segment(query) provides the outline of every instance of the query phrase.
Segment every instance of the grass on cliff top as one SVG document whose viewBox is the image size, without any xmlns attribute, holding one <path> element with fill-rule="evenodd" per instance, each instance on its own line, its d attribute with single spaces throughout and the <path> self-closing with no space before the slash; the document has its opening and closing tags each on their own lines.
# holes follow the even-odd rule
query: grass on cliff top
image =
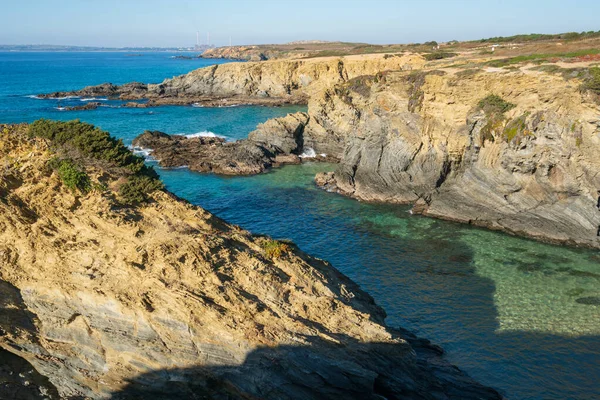
<svg viewBox="0 0 600 400">
<path fill-rule="evenodd" d="M 587 56 L 600 54 L 600 49 L 584 49 L 576 51 L 563 53 L 552 53 L 530 54 L 490 61 L 486 64 L 492 67 L 503 67 L 517 64 L 530 62 L 535 63 L 542 63 L 548 61 L 558 61 L 562 59 L 570 59 Z"/>
<path fill-rule="evenodd" d="M 571 32 L 556 34 L 523 34 L 505 37 L 495 37 L 477 40 L 477 42 L 484 43 L 517 43 L 532 42 L 550 40 L 577 40 L 600 37 L 600 30 L 598 31 L 590 31 L 578 33 L 579 32 Z"/>
<path fill-rule="evenodd" d="M 439 51 L 431 53 L 422 55 L 427 61 L 431 61 L 444 59 L 454 57 L 458 54 L 455 53 L 442 51 Z"/>
<path fill-rule="evenodd" d="M 61 156 L 50 161 L 49 167 L 55 170 L 65 185 L 73 190 L 77 189 L 83 193 L 88 192 L 92 186 L 91 182 L 84 169 L 89 166 L 96 166 L 111 172 L 115 179 L 125 178 L 126 182 L 119 186 L 119 195 L 123 203 L 131 205 L 144 202 L 149 199 L 148 195 L 154 191 L 164 189 L 163 185 L 154 169 L 145 165 L 143 159 L 133 154 L 121 141 L 116 139 L 106 132 L 90 124 L 84 123 L 77 120 L 65 122 L 41 119 L 36 121 L 29 126 L 29 135 L 49 140 L 53 149 Z"/>
</svg>

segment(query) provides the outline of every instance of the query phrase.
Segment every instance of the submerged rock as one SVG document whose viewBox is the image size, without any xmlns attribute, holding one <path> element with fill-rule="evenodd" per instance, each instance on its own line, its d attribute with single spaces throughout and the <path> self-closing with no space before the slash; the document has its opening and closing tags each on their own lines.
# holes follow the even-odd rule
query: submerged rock
<svg viewBox="0 0 600 400">
<path fill-rule="evenodd" d="M 593 297 L 587 297 L 579 298 L 575 300 L 577 303 L 585 305 L 589 305 L 600 306 L 600 297 L 595 297 L 591 296 Z"/>
</svg>

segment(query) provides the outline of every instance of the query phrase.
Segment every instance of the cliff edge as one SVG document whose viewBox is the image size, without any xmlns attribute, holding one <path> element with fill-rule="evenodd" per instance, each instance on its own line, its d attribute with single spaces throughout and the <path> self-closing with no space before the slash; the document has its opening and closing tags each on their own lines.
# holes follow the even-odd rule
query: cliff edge
<svg viewBox="0 0 600 400">
<path fill-rule="evenodd" d="M 478 384 L 442 360 L 440 349 L 403 331 L 384 326 L 385 313 L 358 286 L 327 263 L 304 254 L 293 244 L 253 235 L 171 195 L 155 183 L 152 171 L 143 168 L 137 159 L 121 150 L 123 145 L 87 124 L 43 121 L 32 125 L 0 126 L 0 332 L 0 347 L 30 363 L 40 375 L 35 384 L 54 386 L 40 391 L 40 398 L 114 398 L 250 398 L 295 399 L 353 398 L 358 399 L 499 399 L 499 394 Z"/>
</svg>

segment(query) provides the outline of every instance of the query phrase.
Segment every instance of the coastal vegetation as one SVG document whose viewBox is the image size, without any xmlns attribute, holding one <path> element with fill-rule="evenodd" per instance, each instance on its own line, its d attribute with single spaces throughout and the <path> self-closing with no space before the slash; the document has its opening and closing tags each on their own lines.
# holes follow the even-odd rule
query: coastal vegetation
<svg viewBox="0 0 600 400">
<path fill-rule="evenodd" d="M 454 57 L 457 55 L 456 53 L 440 51 L 432 53 L 426 54 L 425 53 L 424 58 L 428 61 L 439 60 Z"/>
<path fill-rule="evenodd" d="M 501 97 L 495 94 L 490 94 L 478 102 L 477 109 L 482 111 L 485 113 L 487 121 L 486 123 L 480 132 L 480 139 L 483 146 L 486 141 L 495 142 L 495 134 L 502 130 L 504 123 L 504 113 L 514 108 L 515 104 L 508 102 Z M 510 142 L 514 137 L 511 130 L 504 135 Z"/>
<path fill-rule="evenodd" d="M 111 181 L 123 182 L 117 185 L 121 203 L 130 205 L 148 201 L 150 193 L 163 189 L 163 185 L 152 167 L 145 165 L 143 158 L 136 156 L 125 146 L 121 140 L 117 140 L 108 133 L 90 124 L 75 120 L 66 122 L 41 119 L 29 125 L 29 136 L 47 139 L 57 156 L 50 161 L 48 166 L 56 172 L 66 186 L 81 193 L 87 193 L 95 185 L 86 172 L 86 168 L 101 168 L 110 172 Z"/>
<path fill-rule="evenodd" d="M 55 170 L 62 181 L 67 187 L 74 191 L 78 190 L 80 192 L 85 194 L 91 190 L 91 182 L 88 174 L 79 167 L 70 159 L 64 159 L 54 158 L 49 160 L 48 165 L 51 169 Z"/>
<path fill-rule="evenodd" d="M 541 63 L 550 61 L 553 62 L 559 61 L 563 59 L 573 59 L 587 56 L 600 55 L 600 49 L 585 49 L 577 51 L 560 53 L 538 53 L 523 55 L 490 61 L 486 64 L 492 67 L 503 67 L 517 64 L 530 62 L 533 63 Z"/>
<path fill-rule="evenodd" d="M 482 99 L 478 102 L 478 108 L 484 111 L 487 115 L 498 114 L 502 114 L 506 112 L 515 107 L 515 104 L 506 101 L 498 95 L 494 94 L 491 94 L 486 97 Z"/>
<path fill-rule="evenodd" d="M 284 255 L 290 252 L 291 250 L 289 245 L 283 242 L 271 239 L 267 239 L 261 244 L 265 254 L 265 257 L 271 260 L 279 259 Z"/>
<path fill-rule="evenodd" d="M 596 95 L 600 96 L 600 67 L 593 67 L 589 69 L 589 74 L 584 80 L 582 87 L 582 89 L 590 91 Z"/>
<path fill-rule="evenodd" d="M 556 34 L 522 34 L 504 37 L 495 37 L 477 40 L 481 43 L 511 43 L 532 42 L 548 40 L 576 40 L 583 39 L 600 37 L 600 31 L 588 31 L 586 32 L 571 32 Z"/>
</svg>

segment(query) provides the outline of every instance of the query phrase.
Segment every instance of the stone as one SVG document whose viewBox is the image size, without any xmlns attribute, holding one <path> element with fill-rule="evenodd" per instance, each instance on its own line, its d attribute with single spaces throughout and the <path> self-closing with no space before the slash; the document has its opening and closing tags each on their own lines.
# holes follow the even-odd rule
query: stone
<svg viewBox="0 0 600 400">
<path fill-rule="evenodd" d="M 54 155 L 46 140 L 28 137 L 26 125 L 0 127 L 0 158 L 20 160 L 19 168 L 4 168 L 0 177 L 0 357 L 9 352 L 20 367 L 30 365 L 37 371 L 33 387 L 47 387 L 48 397 L 101 399 L 160 398 L 374 399 L 389 398 L 424 399 L 502 399 L 495 390 L 480 385 L 443 359 L 440 349 L 406 331 L 385 326 L 385 312 L 361 288 L 326 262 L 309 256 L 289 242 L 279 258 L 266 257 L 267 238 L 250 234 L 165 191 L 153 191 L 150 202 L 131 207 L 116 207 L 113 189 L 82 194 L 69 190 L 45 165 Z M 93 182 L 107 174 L 101 164 L 89 164 L 85 168 Z M 165 143 L 184 139 L 150 131 L 148 138 Z M 217 138 L 196 138 L 197 146 L 204 140 L 225 147 Z M 16 380 L 8 381 L 18 389 L 26 383 Z"/>
</svg>

